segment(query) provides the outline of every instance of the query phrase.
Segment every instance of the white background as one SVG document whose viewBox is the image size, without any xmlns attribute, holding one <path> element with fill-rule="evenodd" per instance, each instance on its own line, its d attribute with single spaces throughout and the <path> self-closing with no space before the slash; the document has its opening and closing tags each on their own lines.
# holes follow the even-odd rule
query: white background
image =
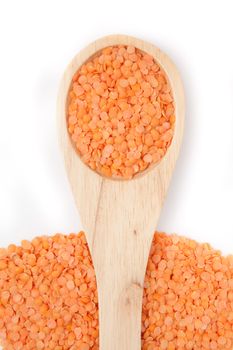
<svg viewBox="0 0 233 350">
<path fill-rule="evenodd" d="M 201 241 L 207 241 L 225 253 L 233 253 L 233 65 L 233 5 L 232 1 L 143 0 L 51 1 L 8 1 L 0 1 L 0 219 L 0 246 L 5 246 L 11 242 L 18 243 L 24 238 L 30 239 L 36 235 L 60 232 L 67 233 L 80 230 L 81 226 L 67 180 L 57 141 L 56 126 L 56 95 L 61 76 L 67 64 L 77 52 L 92 41 L 104 35 L 121 33 L 136 36 L 152 42 L 169 54 L 180 70 L 185 88 L 187 110 L 184 143 L 159 224 L 159 229 L 188 236 Z"/>
</svg>

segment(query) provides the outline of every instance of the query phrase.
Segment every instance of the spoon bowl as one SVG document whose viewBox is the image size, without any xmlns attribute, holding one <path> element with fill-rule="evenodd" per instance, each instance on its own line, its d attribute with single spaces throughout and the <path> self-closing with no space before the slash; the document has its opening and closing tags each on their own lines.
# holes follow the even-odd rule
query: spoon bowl
<svg viewBox="0 0 233 350">
<path fill-rule="evenodd" d="M 114 35 L 99 39 L 91 44 L 74 57 L 64 73 L 60 87 L 57 107 L 59 139 L 69 180 L 74 197 L 86 235 L 95 270 L 97 283 L 99 310 L 100 350 L 141 350 L 141 321 L 143 286 L 145 273 L 151 244 L 178 155 L 182 139 L 184 120 L 184 96 L 182 84 L 178 71 L 169 58 L 155 46 L 139 39 L 122 35 Z M 170 83 L 174 99 L 176 120 L 173 140 L 166 153 L 159 163 L 130 180 L 118 180 L 104 177 L 90 169 L 80 158 L 72 144 L 67 128 L 67 98 L 72 78 L 78 69 L 89 59 L 103 48 L 116 45 L 131 45 L 153 56 L 155 60 L 165 72 Z"/>
</svg>

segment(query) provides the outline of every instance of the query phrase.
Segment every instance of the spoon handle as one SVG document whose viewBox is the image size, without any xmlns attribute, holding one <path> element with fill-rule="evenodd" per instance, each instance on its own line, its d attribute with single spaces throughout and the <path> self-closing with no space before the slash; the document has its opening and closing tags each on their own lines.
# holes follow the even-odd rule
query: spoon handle
<svg viewBox="0 0 233 350">
<path fill-rule="evenodd" d="M 127 182 L 115 182 L 104 179 L 99 196 L 98 206 L 96 214 L 92 240 L 89 244 L 96 273 L 99 307 L 100 345 L 101 350 L 141 350 L 141 320 L 144 277 L 154 230 L 156 226 L 160 211 L 161 205 L 161 201 L 157 200 L 157 211 L 152 212 L 152 208 L 156 209 L 155 202 L 157 197 L 154 192 L 154 199 L 149 199 L 153 194 L 153 190 L 151 193 L 151 184 L 148 188 L 148 177 L 145 184 L 143 177 L 140 180 Z M 153 179 L 156 180 L 152 171 Z"/>
<path fill-rule="evenodd" d="M 99 301 L 100 306 L 99 311 L 100 339 L 100 350 L 116 350 L 120 349 L 125 350 L 141 350 L 141 319 L 142 297 L 142 286 L 137 282 L 131 282 L 130 279 L 124 283 L 117 278 L 115 278 L 114 283 L 118 283 L 120 288 L 115 289 L 112 282 L 107 284 L 103 279 L 98 285 Z M 120 274 L 120 270 L 113 269 L 112 274 L 115 275 Z M 105 279 L 110 275 L 107 272 Z"/>
<path fill-rule="evenodd" d="M 138 257 L 132 252 L 134 248 L 138 243 L 136 239 L 123 238 L 130 233 L 124 233 L 119 231 L 114 240 L 104 238 L 104 247 L 101 243 L 101 240 L 98 241 L 102 247 L 102 255 L 95 259 L 95 254 L 93 250 L 93 258 L 96 271 L 99 309 L 100 345 L 100 350 L 141 350 L 141 322 L 142 300 L 144 273 L 141 271 L 144 270 L 145 262 L 142 257 Z M 128 248 L 125 246 L 132 246 L 132 251 Z M 133 231 L 129 234 L 133 235 Z"/>
</svg>

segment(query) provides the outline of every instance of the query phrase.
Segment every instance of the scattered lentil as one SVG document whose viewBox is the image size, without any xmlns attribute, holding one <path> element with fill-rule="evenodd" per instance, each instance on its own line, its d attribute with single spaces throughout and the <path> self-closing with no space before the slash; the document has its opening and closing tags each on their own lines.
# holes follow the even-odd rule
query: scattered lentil
<svg viewBox="0 0 233 350">
<path fill-rule="evenodd" d="M 5 350 L 69 350 L 98 350 L 98 305 L 95 276 L 84 233 L 65 235 L 58 234 L 52 237 L 37 237 L 31 242 L 23 241 L 20 247 L 11 245 L 6 249 L 0 249 L 0 311 L 0 342 Z M 142 317 L 142 350 L 221 349 L 226 350 L 233 348 L 233 256 L 224 257 L 207 244 L 199 244 L 192 240 L 174 235 L 167 235 L 163 233 L 156 233 L 152 245 L 145 278 Z M 34 256 L 32 265 L 29 256 Z"/>
<path fill-rule="evenodd" d="M 128 179 L 152 165 L 158 163 L 165 154 L 172 140 L 175 120 L 175 111 L 173 98 L 169 82 L 164 72 L 151 56 L 132 46 L 114 46 L 103 49 L 93 58 L 82 65 L 73 78 L 68 97 L 67 119 L 69 133 L 78 153 L 86 164 L 94 170 L 107 177 L 123 178 Z"/>
</svg>

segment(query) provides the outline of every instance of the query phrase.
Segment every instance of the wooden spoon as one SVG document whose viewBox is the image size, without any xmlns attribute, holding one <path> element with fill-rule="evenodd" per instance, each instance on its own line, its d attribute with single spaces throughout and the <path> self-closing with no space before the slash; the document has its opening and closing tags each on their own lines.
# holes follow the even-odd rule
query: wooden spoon
<svg viewBox="0 0 233 350">
<path fill-rule="evenodd" d="M 100 350 L 141 350 L 141 318 L 144 277 L 152 240 L 158 221 L 160 213 L 179 151 L 182 139 L 184 118 L 184 97 L 182 83 L 177 69 L 167 56 L 153 45 L 135 38 L 121 35 L 114 35 L 99 39 L 76 55 L 66 70 L 61 83 L 58 100 L 59 137 L 68 176 L 76 203 L 86 235 L 95 270 L 97 282 L 99 308 Z M 175 131 L 172 143 L 163 159 L 156 166 L 132 180 L 114 180 L 103 177 L 90 169 L 81 161 L 72 144 L 67 129 L 67 96 L 73 76 L 82 64 L 104 47 L 121 44 L 134 46 L 152 55 L 166 73 L 170 82 L 174 97 L 176 118 Z"/>
</svg>

